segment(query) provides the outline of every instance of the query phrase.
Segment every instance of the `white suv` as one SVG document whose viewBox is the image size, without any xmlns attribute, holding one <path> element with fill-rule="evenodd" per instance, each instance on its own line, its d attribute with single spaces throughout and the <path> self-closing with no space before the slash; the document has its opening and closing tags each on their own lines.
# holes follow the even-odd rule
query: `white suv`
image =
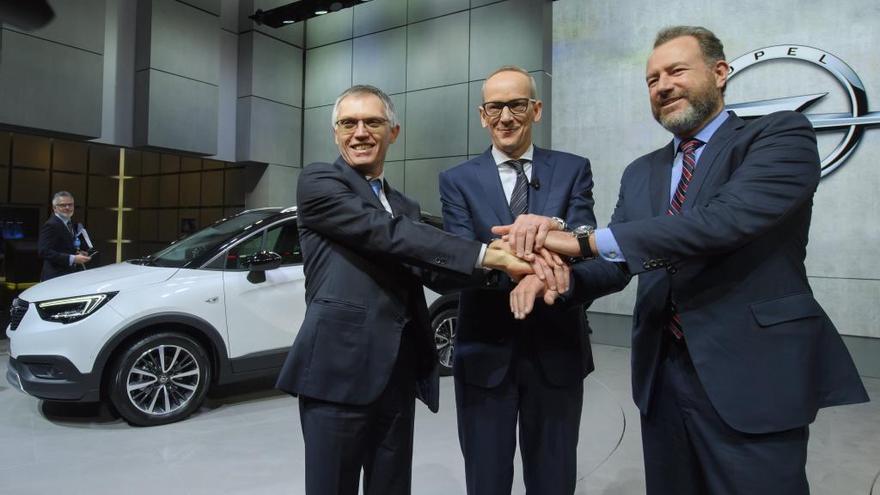
<svg viewBox="0 0 880 495">
<path fill-rule="evenodd" d="M 47 400 L 94 402 L 108 399 L 123 418 L 135 425 L 158 425 L 181 420 L 200 407 L 209 386 L 277 374 L 305 314 L 304 283 L 295 209 L 267 208 L 246 211 L 216 223 L 148 257 L 79 272 L 43 282 L 25 291 L 13 303 L 7 335 L 10 341 L 7 380 L 25 393 Z M 442 364 L 450 365 L 456 301 L 446 296 L 433 302 L 432 312 Z"/>
</svg>

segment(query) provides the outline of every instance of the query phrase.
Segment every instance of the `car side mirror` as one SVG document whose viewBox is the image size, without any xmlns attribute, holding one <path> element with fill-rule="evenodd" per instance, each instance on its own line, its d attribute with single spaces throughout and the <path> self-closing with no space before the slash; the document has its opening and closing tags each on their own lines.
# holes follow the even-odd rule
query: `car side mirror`
<svg viewBox="0 0 880 495">
<path fill-rule="evenodd" d="M 266 278 L 265 271 L 275 269 L 281 266 L 283 261 L 280 255 L 271 251 L 261 251 L 248 257 L 243 261 L 243 265 L 249 269 L 247 280 L 254 284 L 265 282 Z"/>
</svg>

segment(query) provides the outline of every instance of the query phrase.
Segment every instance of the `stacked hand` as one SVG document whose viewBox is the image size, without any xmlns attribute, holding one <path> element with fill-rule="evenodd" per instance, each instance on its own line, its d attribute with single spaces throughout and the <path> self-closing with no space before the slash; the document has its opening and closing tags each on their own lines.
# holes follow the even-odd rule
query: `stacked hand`
<svg viewBox="0 0 880 495">
<path fill-rule="evenodd" d="M 501 235 L 502 239 L 493 242 L 490 248 L 500 242 L 506 246 L 504 249 L 518 258 L 529 263 L 533 273 L 522 278 L 510 295 L 510 307 L 516 319 L 523 319 L 534 309 L 534 301 L 541 296 L 547 305 L 553 304 L 558 296 L 569 289 L 570 279 L 570 269 L 558 253 L 576 257 L 579 253 L 579 247 L 575 239 L 561 231 L 561 224 L 552 218 L 529 214 L 525 214 L 518 216 L 512 225 L 492 227 L 492 232 L 497 235 Z"/>
</svg>

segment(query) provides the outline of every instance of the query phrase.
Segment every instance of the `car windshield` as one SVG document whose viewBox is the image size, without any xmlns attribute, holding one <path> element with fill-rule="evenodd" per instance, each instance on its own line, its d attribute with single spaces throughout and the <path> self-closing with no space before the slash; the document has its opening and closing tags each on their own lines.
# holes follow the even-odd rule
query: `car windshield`
<svg viewBox="0 0 880 495">
<path fill-rule="evenodd" d="M 277 214 L 277 210 L 256 210 L 243 213 L 224 221 L 216 223 L 197 232 L 142 260 L 135 260 L 155 266 L 168 267 L 183 267 L 189 262 L 234 236 L 243 232 L 260 227 L 265 219 Z"/>
</svg>

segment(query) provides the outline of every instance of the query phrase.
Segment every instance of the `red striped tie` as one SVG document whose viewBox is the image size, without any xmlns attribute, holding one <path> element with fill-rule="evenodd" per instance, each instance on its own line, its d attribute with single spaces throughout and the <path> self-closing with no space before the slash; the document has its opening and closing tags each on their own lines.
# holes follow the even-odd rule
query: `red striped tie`
<svg viewBox="0 0 880 495">
<path fill-rule="evenodd" d="M 696 151 L 703 143 L 697 139 L 688 139 L 681 142 L 679 148 L 683 154 L 682 163 L 682 174 L 674 194 L 673 195 L 666 213 L 668 215 L 677 215 L 681 213 L 681 210 L 686 197 L 687 190 L 695 169 L 696 161 Z M 668 329 L 676 339 L 681 339 L 683 335 L 680 317 L 673 302 L 670 302 L 670 312 L 671 314 Z"/>
</svg>

